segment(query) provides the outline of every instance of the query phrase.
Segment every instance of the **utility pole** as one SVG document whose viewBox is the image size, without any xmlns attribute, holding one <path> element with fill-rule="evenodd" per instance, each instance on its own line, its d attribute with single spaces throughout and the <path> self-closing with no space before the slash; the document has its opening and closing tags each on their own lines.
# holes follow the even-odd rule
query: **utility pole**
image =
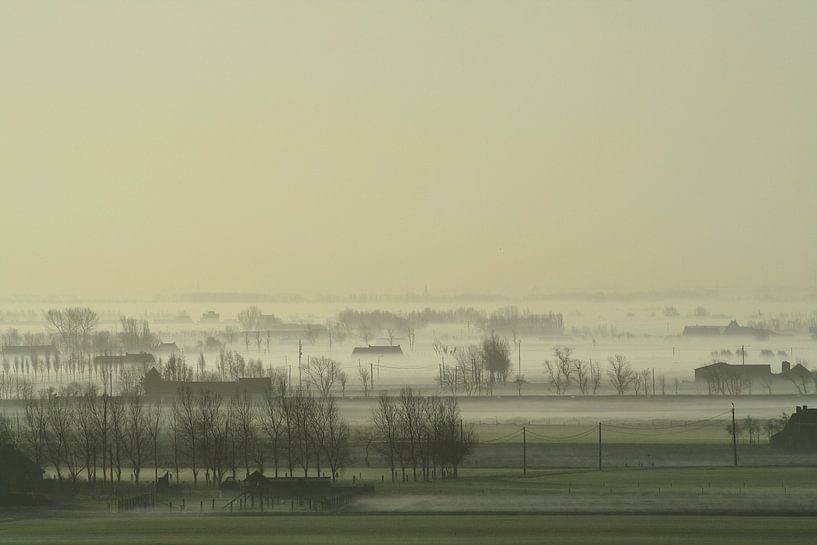
<svg viewBox="0 0 817 545">
<path fill-rule="evenodd" d="M 598 468 L 600 472 L 602 469 L 602 425 L 600 421 L 598 424 Z"/>
<path fill-rule="evenodd" d="M 527 427 L 523 426 L 523 476 L 526 477 L 527 475 L 527 471 L 526 450 L 526 428 Z"/>
<path fill-rule="evenodd" d="M 653 366 L 652 371 L 652 391 L 654 397 L 655 395 L 655 370 Z"/>
<path fill-rule="evenodd" d="M 298 349 L 298 359 L 299 381 L 299 389 L 303 388 L 302 387 L 302 364 L 301 366 L 303 352 L 302 351 L 302 342 L 303 341 L 299 340 Z"/>
<path fill-rule="evenodd" d="M 370 382 L 373 390 L 373 382 L 374 378 L 373 367 L 373 363 L 370 363 Z"/>
<path fill-rule="evenodd" d="M 732 420 L 733 452 L 733 465 L 737 466 L 738 461 L 737 456 L 736 427 L 735 414 L 735 407 L 733 402 L 731 411 L 732 415 Z"/>
<path fill-rule="evenodd" d="M 745 365 L 745 345 L 742 345 L 741 348 L 742 361 L 742 365 Z"/>
<path fill-rule="evenodd" d="M 517 376 L 521 378 L 521 339 L 519 339 L 517 345 L 518 343 L 518 372 Z"/>
</svg>

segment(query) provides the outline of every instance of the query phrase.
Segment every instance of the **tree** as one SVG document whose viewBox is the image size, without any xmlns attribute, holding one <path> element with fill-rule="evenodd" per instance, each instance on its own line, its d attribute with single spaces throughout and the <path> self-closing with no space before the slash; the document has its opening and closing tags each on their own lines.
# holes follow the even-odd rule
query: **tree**
<svg viewBox="0 0 817 545">
<path fill-rule="evenodd" d="M 609 366 L 608 373 L 611 383 L 618 395 L 624 395 L 630 387 L 635 379 L 634 373 L 626 357 L 622 355 L 617 354 L 612 357 L 608 358 Z"/>
<path fill-rule="evenodd" d="M 546 371 L 551 387 L 557 395 L 561 395 L 566 392 L 570 385 L 571 381 L 571 375 L 574 369 L 576 360 L 572 356 L 572 349 L 565 346 L 557 346 L 553 348 L 555 360 L 547 360 L 545 363 Z"/>
<path fill-rule="evenodd" d="M 144 410 L 144 400 L 139 394 L 128 396 L 125 401 L 126 405 L 125 424 L 125 432 L 127 447 L 127 454 L 130 461 L 135 483 L 139 483 L 140 474 L 143 463 L 149 449 L 150 427 L 149 413 Z"/>
<path fill-rule="evenodd" d="M 590 383 L 590 370 L 587 364 L 585 364 L 581 359 L 575 359 L 573 362 L 573 366 L 576 376 L 575 381 L 582 395 L 585 395 L 588 391 Z"/>
<path fill-rule="evenodd" d="M 150 441 L 150 445 L 153 456 L 154 476 L 154 484 L 158 483 L 159 455 L 159 450 L 160 446 L 159 441 L 161 428 L 162 412 L 162 407 L 157 403 L 150 406 L 147 410 L 145 415 L 146 431 Z"/>
<path fill-rule="evenodd" d="M 482 348 L 485 367 L 489 374 L 492 382 L 500 381 L 505 382 L 511 367 L 510 354 L 510 347 L 507 340 L 492 335 L 483 339 Z"/>
<path fill-rule="evenodd" d="M 377 437 L 382 441 L 375 446 L 387 460 L 390 468 L 391 481 L 394 482 L 396 477 L 395 471 L 396 465 L 398 433 L 399 427 L 399 411 L 397 405 L 391 397 L 384 393 L 378 399 L 378 405 L 372 412 L 372 422 Z"/>
<path fill-rule="evenodd" d="M 244 331 L 249 331 L 257 329 L 260 325 L 261 318 L 262 314 L 260 310 L 257 306 L 250 306 L 238 313 L 237 318 L 241 325 Z"/>
<path fill-rule="evenodd" d="M 342 417 L 333 398 L 329 398 L 324 403 L 323 409 L 326 414 L 324 420 L 326 427 L 325 450 L 333 481 L 336 480 L 339 471 L 347 461 L 349 448 L 348 442 L 349 436 L 349 426 Z"/>
<path fill-rule="evenodd" d="M 235 428 L 235 432 L 238 439 L 239 455 L 245 469 L 245 477 L 250 475 L 249 462 L 251 451 L 251 446 L 254 442 L 255 436 L 255 432 L 256 412 L 248 393 L 237 393 L 231 397 L 231 411 L 235 417 L 233 421 Z"/>
<path fill-rule="evenodd" d="M 88 339 L 98 324 L 98 317 L 94 311 L 88 307 L 73 307 L 63 310 L 49 309 L 44 316 L 50 328 L 58 334 L 65 347 L 72 355 L 85 350 L 89 347 Z"/>
<path fill-rule="evenodd" d="M 307 382 L 316 388 L 322 397 L 328 397 L 332 388 L 340 378 L 341 369 L 339 364 L 334 360 L 330 358 L 321 356 L 310 359 L 306 368 Z"/>
<path fill-rule="evenodd" d="M 596 363 L 590 360 L 589 365 L 590 382 L 592 393 L 595 395 L 600 387 L 602 374 L 600 366 Z"/>
<path fill-rule="evenodd" d="M 371 376 L 370 378 L 370 369 L 366 366 L 361 366 L 358 368 L 358 372 L 364 391 L 364 397 L 368 397 L 369 388 Z"/>
<path fill-rule="evenodd" d="M 525 378 L 524 374 L 517 374 L 513 382 L 517 387 L 517 392 L 518 396 L 521 396 L 522 386 L 528 382 Z"/>
<path fill-rule="evenodd" d="M 284 409 L 285 401 L 286 388 L 276 389 L 274 386 L 269 388 L 265 391 L 263 409 L 260 416 L 260 421 L 261 427 L 269 439 L 273 461 L 274 475 L 278 477 L 279 470 L 280 448 L 280 444 L 285 434 L 289 429 L 286 425 L 286 414 Z"/>
<path fill-rule="evenodd" d="M 173 421 L 176 426 L 174 428 L 177 432 L 177 437 L 174 437 L 174 443 L 178 440 L 179 446 L 186 446 L 186 461 L 191 469 L 195 487 L 198 483 L 199 468 L 197 464 L 199 440 L 200 436 L 195 398 L 190 387 L 180 387 L 176 401 L 172 404 Z M 182 450 L 173 448 L 177 453 Z"/>
<path fill-rule="evenodd" d="M 635 397 L 638 396 L 642 387 L 646 387 L 644 380 L 643 374 L 640 372 L 634 372 L 632 376 L 632 380 L 631 382 Z"/>
</svg>

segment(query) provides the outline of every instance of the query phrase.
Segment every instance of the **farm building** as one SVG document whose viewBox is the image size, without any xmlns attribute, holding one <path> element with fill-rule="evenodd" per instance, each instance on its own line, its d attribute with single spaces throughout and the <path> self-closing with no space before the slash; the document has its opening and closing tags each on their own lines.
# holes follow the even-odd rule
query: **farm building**
<svg viewBox="0 0 817 545">
<path fill-rule="evenodd" d="M 181 351 L 175 342 L 162 342 L 154 348 L 153 353 L 158 355 L 161 357 L 167 357 L 173 355 L 177 355 L 181 354 Z"/>
<path fill-rule="evenodd" d="M 58 351 L 55 345 L 50 344 L 48 345 L 7 345 L 2 348 L 2 356 L 7 359 L 20 358 L 35 358 L 47 360 L 58 356 Z"/>
<path fill-rule="evenodd" d="M 220 320 L 220 314 L 216 312 L 211 310 L 206 312 L 202 314 L 200 321 L 202 323 L 218 323 Z"/>
<path fill-rule="evenodd" d="M 155 359 L 153 355 L 149 353 L 142 352 L 140 353 L 128 353 L 120 355 L 106 355 L 96 356 L 93 361 L 94 365 L 120 366 L 125 365 L 151 365 L 155 364 Z"/>
<path fill-rule="evenodd" d="M 791 416 L 783 429 L 771 437 L 770 443 L 773 448 L 795 449 L 802 450 L 817 450 L 817 409 L 810 409 L 805 405 L 796 407 L 796 411 Z"/>
<path fill-rule="evenodd" d="M 770 364 L 729 364 L 722 361 L 694 369 L 696 382 L 708 382 L 730 378 L 737 378 L 751 382 L 763 383 L 768 381 L 781 380 L 796 382 L 806 379 L 810 380 L 811 374 L 807 368 L 799 363 L 792 367 L 789 361 L 782 361 L 781 366 L 781 373 L 772 373 Z"/>
<path fill-rule="evenodd" d="M 754 327 L 739 325 L 736 320 L 732 320 L 728 325 L 724 326 L 699 325 L 685 326 L 683 333 L 684 336 L 741 336 L 764 337 L 776 334 L 773 331 Z"/>
<path fill-rule="evenodd" d="M 369 345 L 365 347 L 354 347 L 352 354 L 355 355 L 383 356 L 387 355 L 396 356 L 401 356 L 404 354 L 400 345 Z"/>
<path fill-rule="evenodd" d="M 739 378 L 751 381 L 759 381 L 771 379 L 773 375 L 769 364 L 755 364 L 735 365 L 723 362 L 719 362 L 694 369 L 695 382 L 708 382 L 714 379 L 729 377 L 732 378 Z"/>
<path fill-rule="evenodd" d="M 35 489 L 38 483 L 42 480 L 43 470 L 18 449 L 11 444 L 0 444 L 0 496 L 13 492 L 30 492 Z"/>
<path fill-rule="evenodd" d="M 190 389 L 195 396 L 205 391 L 224 396 L 229 396 L 239 393 L 258 395 L 264 394 L 271 384 L 269 377 L 253 378 L 240 378 L 236 381 L 176 381 L 164 380 L 155 367 L 147 372 L 143 380 L 143 387 L 146 395 L 152 397 L 176 396 L 181 388 Z"/>
</svg>

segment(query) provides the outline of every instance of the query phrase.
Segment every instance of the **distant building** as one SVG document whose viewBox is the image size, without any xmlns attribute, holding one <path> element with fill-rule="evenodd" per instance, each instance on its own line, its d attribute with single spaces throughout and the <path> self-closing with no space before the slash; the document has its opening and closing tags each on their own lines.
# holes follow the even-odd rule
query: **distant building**
<svg viewBox="0 0 817 545">
<path fill-rule="evenodd" d="M 270 377 L 252 378 L 240 378 L 236 381 L 165 381 L 155 367 L 147 372 L 143 380 L 143 387 L 146 395 L 152 397 L 176 396 L 182 387 L 190 389 L 194 395 L 198 395 L 205 391 L 221 395 L 225 397 L 231 396 L 237 393 L 244 393 L 254 395 L 264 394 L 271 385 Z"/>
<path fill-rule="evenodd" d="M 810 409 L 805 405 L 796 407 L 796 411 L 789 419 L 782 430 L 771 437 L 770 444 L 773 448 L 778 448 L 804 450 L 817 450 L 817 409 Z"/>
<path fill-rule="evenodd" d="M 33 358 L 49 360 L 53 357 L 58 356 L 58 351 L 55 345 L 50 344 L 48 345 L 7 345 L 2 348 L 2 354 L 4 358 Z"/>
<path fill-rule="evenodd" d="M 328 336 L 328 330 L 325 326 L 317 324 L 277 323 L 277 325 L 268 321 L 262 322 L 258 330 L 263 338 L 266 339 L 268 335 L 270 339 L 278 341 L 295 341 L 299 340 L 314 341 Z"/>
<path fill-rule="evenodd" d="M 94 359 L 94 365 L 112 365 L 116 366 L 131 365 L 154 365 L 156 361 L 153 355 L 149 353 L 142 352 L 140 353 L 128 353 L 121 355 L 106 355 L 96 356 Z"/>
<path fill-rule="evenodd" d="M 811 373 L 806 367 L 799 363 L 792 367 L 789 361 L 782 361 L 781 366 L 781 372 L 776 374 L 772 372 L 770 364 L 731 364 L 723 362 L 718 362 L 694 369 L 695 382 L 702 382 L 712 385 L 721 385 L 728 382 L 733 384 L 752 384 L 758 386 L 776 381 L 784 380 L 795 384 L 804 380 L 811 381 Z"/>
<path fill-rule="evenodd" d="M 43 469 L 31 460 L 17 448 L 9 444 L 0 444 L 0 496 L 12 492 L 31 492 L 42 479 Z"/>
<path fill-rule="evenodd" d="M 719 362 L 694 369 L 695 382 L 707 382 L 715 379 L 727 377 L 739 377 L 752 381 L 772 378 L 771 365 L 767 364 L 755 364 L 735 365 L 723 362 Z"/>
<path fill-rule="evenodd" d="M 698 325 L 686 326 L 683 331 L 683 336 L 742 336 L 765 337 L 777 334 L 773 331 L 765 329 L 739 325 L 736 320 L 732 320 L 728 325 L 724 326 Z"/>
<path fill-rule="evenodd" d="M 153 352 L 161 357 L 168 357 L 172 355 L 180 355 L 181 351 L 175 342 L 162 342 L 154 348 Z"/>
<path fill-rule="evenodd" d="M 385 356 L 383 355 L 401 356 L 404 354 L 400 345 L 369 345 L 365 347 L 354 347 L 352 354 L 355 355 L 362 355 Z"/>
<path fill-rule="evenodd" d="M 216 312 L 211 310 L 206 312 L 202 314 L 200 322 L 205 323 L 218 323 L 220 320 L 220 314 Z"/>
</svg>

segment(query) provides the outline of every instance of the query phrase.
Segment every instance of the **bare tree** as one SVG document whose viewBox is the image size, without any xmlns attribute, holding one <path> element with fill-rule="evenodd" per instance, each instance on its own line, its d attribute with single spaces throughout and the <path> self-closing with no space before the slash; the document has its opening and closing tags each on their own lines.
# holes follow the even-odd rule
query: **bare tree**
<svg viewBox="0 0 817 545">
<path fill-rule="evenodd" d="M 372 421 L 375 432 L 381 442 L 375 446 L 387 460 L 390 468 L 391 481 L 394 482 L 396 477 L 396 463 L 398 447 L 399 419 L 399 410 L 394 400 L 386 394 L 382 394 L 379 398 L 377 407 L 372 411 Z"/>
<path fill-rule="evenodd" d="M 485 367 L 490 376 L 490 380 L 494 383 L 500 381 L 505 382 L 511 367 L 510 354 L 510 347 L 507 340 L 492 335 L 483 339 L 482 348 Z"/>
<path fill-rule="evenodd" d="M 573 362 L 573 368 L 576 374 L 575 381 L 581 394 L 583 395 L 587 394 L 590 384 L 590 370 L 588 364 L 579 359 L 575 359 Z"/>
<path fill-rule="evenodd" d="M 364 397 L 368 397 L 370 382 L 370 369 L 366 366 L 361 366 L 358 368 L 358 372 L 364 391 Z"/>
<path fill-rule="evenodd" d="M 126 401 L 125 430 L 127 449 L 127 454 L 130 461 L 135 484 L 139 483 L 141 469 L 149 448 L 149 428 L 150 426 L 149 415 L 144 408 L 144 400 L 139 394 L 127 396 Z"/>
<path fill-rule="evenodd" d="M 589 365 L 589 369 L 591 390 L 594 395 L 596 394 L 601 384 L 602 373 L 599 365 L 590 360 Z"/>
<path fill-rule="evenodd" d="M 635 374 L 630 365 L 626 357 L 622 355 L 617 354 L 607 359 L 609 363 L 608 375 L 615 390 L 619 395 L 624 395 L 633 383 L 635 379 Z"/>
<path fill-rule="evenodd" d="M 256 410 L 248 394 L 244 393 L 237 393 L 231 397 L 231 409 L 235 417 L 233 421 L 238 441 L 240 459 L 245 469 L 245 477 L 250 475 L 249 464 L 252 446 L 255 440 L 255 434 Z"/>
<path fill-rule="evenodd" d="M 517 374 L 513 382 L 517 387 L 517 392 L 518 396 L 521 396 L 522 386 L 528 382 L 525 378 L 524 374 Z"/>
<path fill-rule="evenodd" d="M 348 374 L 344 371 L 339 371 L 338 374 L 338 382 L 340 383 L 342 392 L 342 397 L 345 397 L 345 392 L 348 380 Z"/>
<path fill-rule="evenodd" d="M 314 386 L 321 396 L 325 397 L 329 396 L 331 390 L 340 377 L 341 369 L 338 363 L 329 357 L 321 357 L 311 358 L 305 369 L 308 383 Z"/>
<path fill-rule="evenodd" d="M 162 413 L 162 407 L 158 403 L 150 406 L 145 413 L 146 431 L 149 438 L 151 450 L 153 456 L 154 478 L 154 484 L 158 483 L 160 437 Z"/>
<path fill-rule="evenodd" d="M 190 387 L 181 387 L 178 393 L 177 398 L 172 407 L 174 422 L 177 426 L 177 434 L 179 446 L 184 446 L 187 454 L 186 461 L 192 471 L 195 487 L 198 483 L 199 468 L 197 464 L 200 436 L 196 406 L 196 400 Z M 178 453 L 183 449 L 177 449 Z"/>
<path fill-rule="evenodd" d="M 328 398 L 323 405 L 323 409 L 325 413 L 324 421 L 326 428 L 324 446 L 333 481 L 336 480 L 339 471 L 347 461 L 349 448 L 348 442 L 349 436 L 349 427 L 342 417 L 333 398 Z"/>
<path fill-rule="evenodd" d="M 260 310 L 257 306 L 251 306 L 238 313 L 237 318 L 245 332 L 257 329 L 260 325 L 261 316 L 262 314 Z"/>
<path fill-rule="evenodd" d="M 286 388 L 276 389 L 273 387 L 267 389 L 264 395 L 264 401 L 263 410 L 260 417 L 261 427 L 269 439 L 273 462 L 274 474 L 278 478 L 281 447 L 280 444 L 288 430 L 286 426 L 286 421 L 284 408 L 285 400 Z"/>
<path fill-rule="evenodd" d="M 651 373 L 651 369 L 644 369 L 639 372 L 641 382 L 644 388 L 645 397 L 649 395 L 649 389 Z M 654 391 L 653 394 L 654 396 Z"/>
</svg>

